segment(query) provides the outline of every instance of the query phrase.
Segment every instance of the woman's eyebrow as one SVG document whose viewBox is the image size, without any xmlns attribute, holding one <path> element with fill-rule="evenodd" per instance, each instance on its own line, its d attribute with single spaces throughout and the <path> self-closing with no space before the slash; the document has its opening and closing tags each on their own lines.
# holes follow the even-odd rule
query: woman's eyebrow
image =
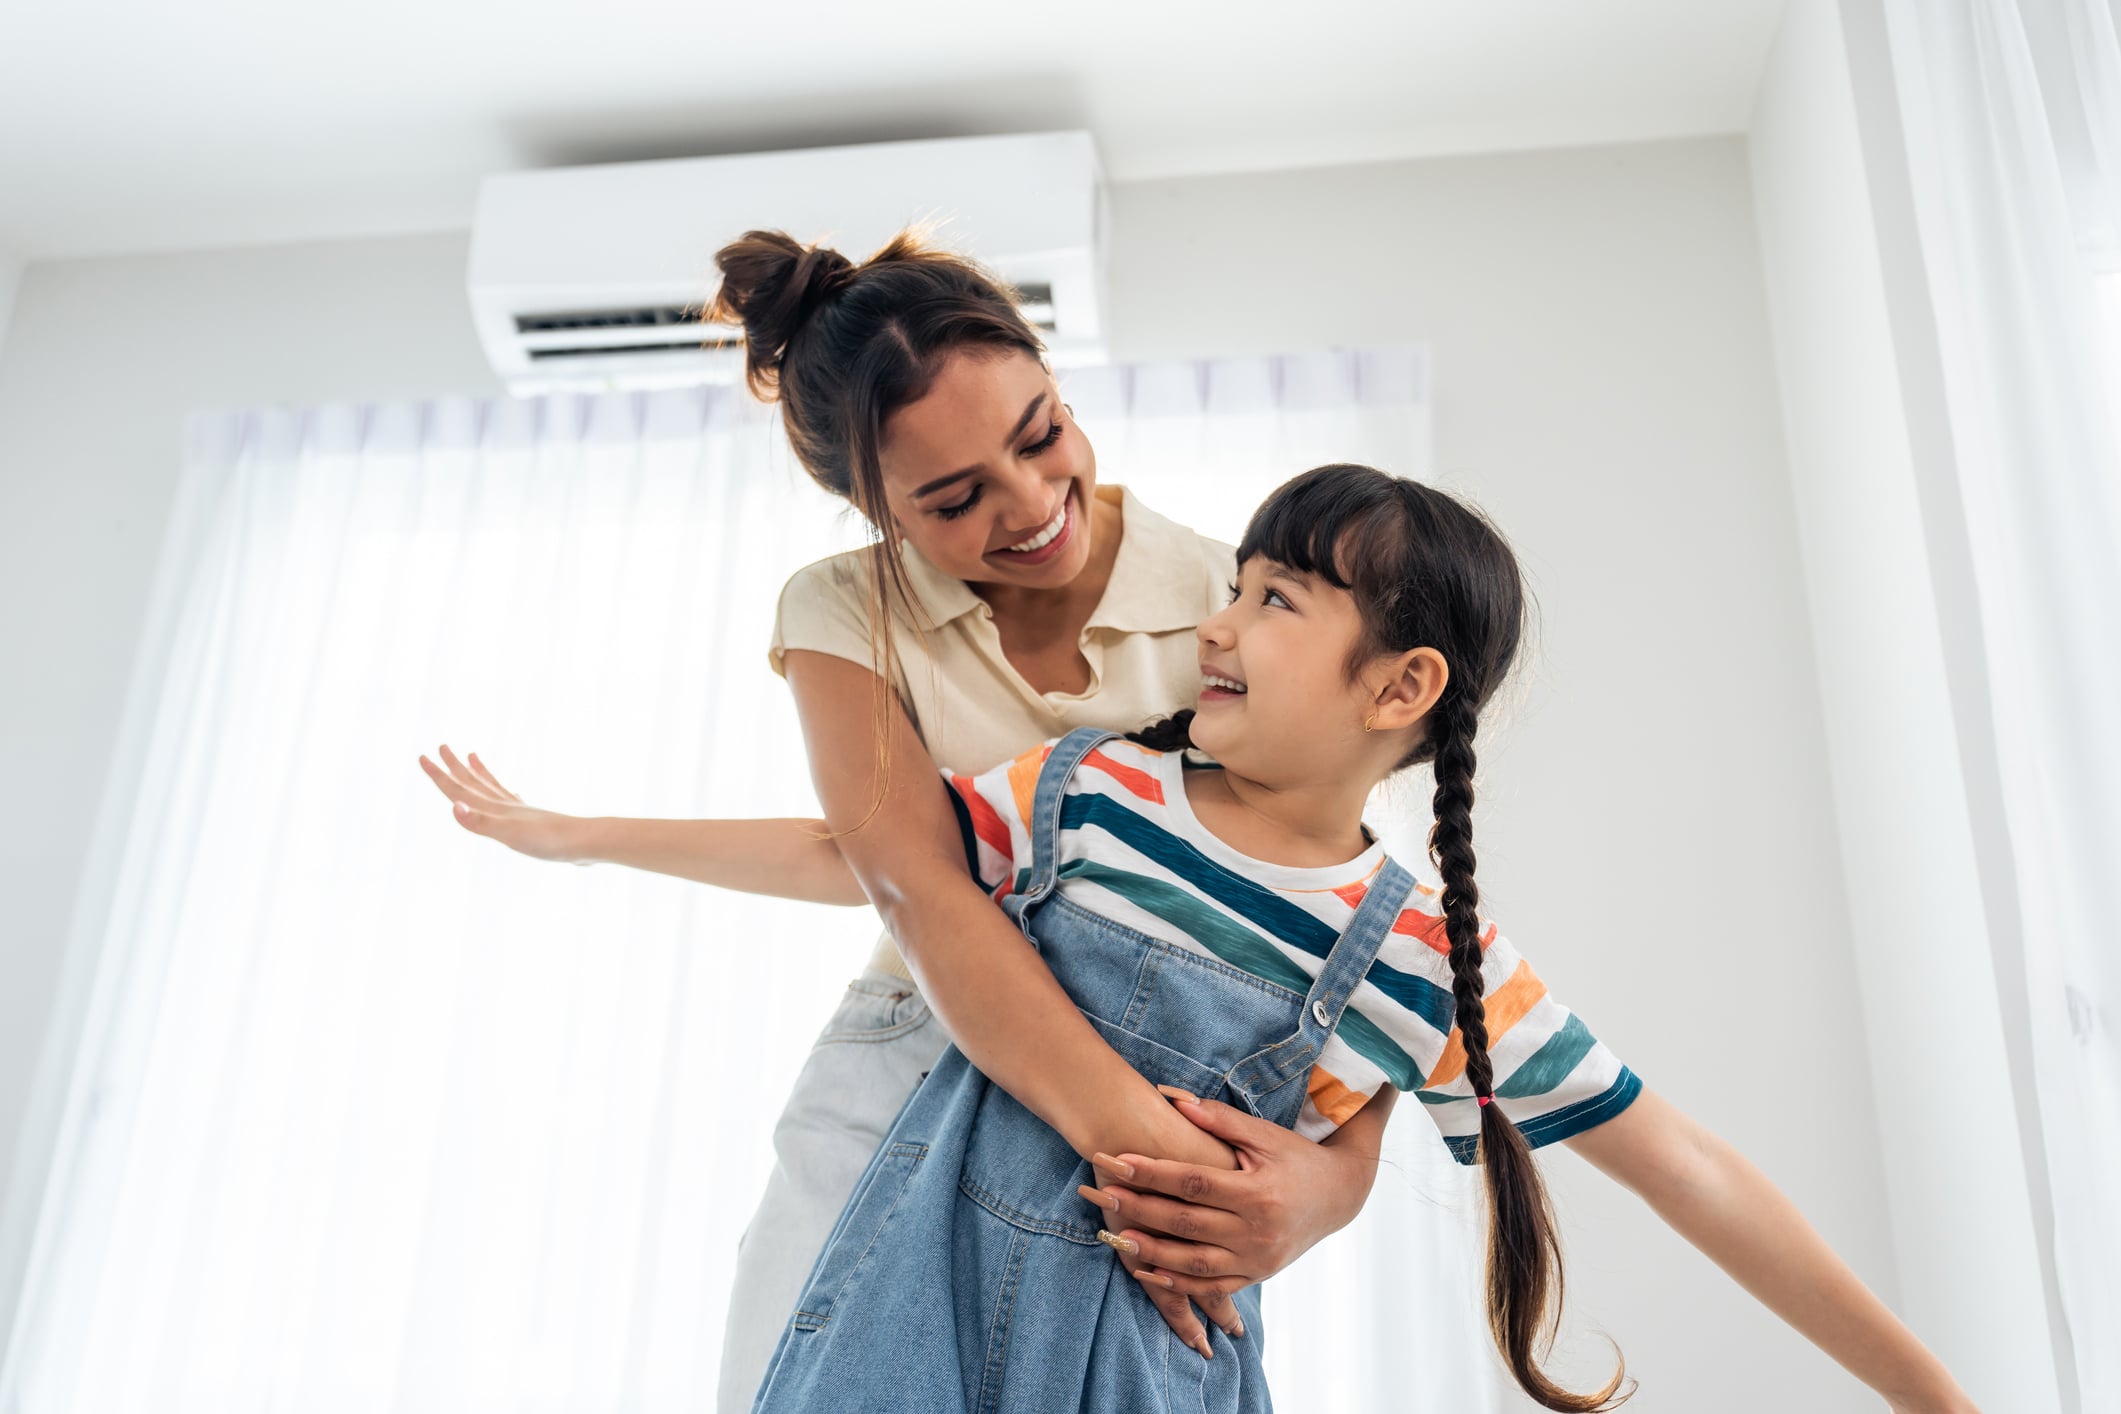
<svg viewBox="0 0 2121 1414">
<path fill-rule="evenodd" d="M 913 492 L 912 498 L 918 500 L 980 471 L 979 466 L 971 466 L 946 475 L 924 484 Z M 1046 390 L 1041 390 L 1029 403 L 1003 442 L 1004 447 L 1014 442 L 1022 433 L 1046 398 Z"/>
</svg>

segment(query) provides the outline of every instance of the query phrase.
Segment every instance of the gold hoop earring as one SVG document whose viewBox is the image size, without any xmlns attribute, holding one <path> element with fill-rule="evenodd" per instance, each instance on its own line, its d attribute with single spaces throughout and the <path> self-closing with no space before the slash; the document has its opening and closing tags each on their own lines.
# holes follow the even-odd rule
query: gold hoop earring
<svg viewBox="0 0 2121 1414">
<path fill-rule="evenodd" d="M 1363 727 L 1366 733 L 1372 731 L 1372 726 L 1376 712 L 1373 710 L 1366 718 L 1364 722 Z"/>
</svg>

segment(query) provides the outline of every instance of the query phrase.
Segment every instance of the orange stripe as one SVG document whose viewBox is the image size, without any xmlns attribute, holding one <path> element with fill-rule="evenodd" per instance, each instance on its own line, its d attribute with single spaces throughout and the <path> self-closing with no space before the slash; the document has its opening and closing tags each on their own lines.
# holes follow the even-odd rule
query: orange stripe
<svg viewBox="0 0 2121 1414">
<path fill-rule="evenodd" d="M 1441 954 L 1448 956 L 1449 943 L 1445 928 L 1445 921 L 1441 916 L 1428 914 L 1414 909 L 1406 909 L 1401 912 L 1391 931 L 1395 934 L 1413 937 L 1423 942 Z"/>
<path fill-rule="evenodd" d="M 1034 827 L 1034 810 L 1036 787 L 1040 770 L 1050 751 L 1049 747 L 1042 746 L 1028 751 L 1014 760 L 1008 769 L 1008 778 L 1020 820 L 1028 832 Z"/>
<path fill-rule="evenodd" d="M 1441 955 L 1449 957 L 1450 945 L 1445 920 L 1441 915 L 1432 915 L 1408 908 L 1402 912 L 1391 929 L 1393 933 L 1413 937 L 1423 942 Z M 1497 937 L 1496 926 L 1493 922 L 1479 940 L 1484 951 Z"/>
<path fill-rule="evenodd" d="M 1309 1097 L 1314 1106 L 1324 1117 L 1337 1126 L 1343 1123 L 1364 1107 L 1370 1097 L 1353 1091 L 1321 1066 L 1314 1066 L 1308 1081 Z"/>
<path fill-rule="evenodd" d="M 1504 983 L 1482 999 L 1490 1049 L 1546 995 L 1546 988 L 1531 970 L 1527 961 L 1520 959 L 1518 966 Z M 1461 1031 L 1455 1025 L 1447 1039 L 1444 1051 L 1422 1088 L 1436 1089 L 1458 1078 L 1464 1071 L 1466 1057 Z"/>
<path fill-rule="evenodd" d="M 990 803 L 979 794 L 971 780 L 962 776 L 952 776 L 950 782 L 964 801 L 971 818 L 975 835 L 1006 861 L 1013 861 L 1013 849 L 1009 829 Z"/>
<path fill-rule="evenodd" d="M 1161 784 L 1157 779 L 1141 769 L 1123 765 L 1104 755 L 1102 750 L 1092 750 L 1085 758 L 1086 763 L 1097 766 L 1111 776 L 1130 792 L 1140 798 L 1159 805 L 1165 804 L 1165 800 Z"/>
<path fill-rule="evenodd" d="M 1367 885 L 1364 881 L 1332 890 L 1336 895 L 1352 909 L 1360 909 L 1367 892 Z"/>
</svg>

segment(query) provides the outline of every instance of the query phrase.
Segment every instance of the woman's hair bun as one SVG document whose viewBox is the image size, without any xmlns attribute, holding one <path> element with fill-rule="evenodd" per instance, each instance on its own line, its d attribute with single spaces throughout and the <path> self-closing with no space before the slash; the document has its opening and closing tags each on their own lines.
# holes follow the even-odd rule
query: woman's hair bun
<svg viewBox="0 0 2121 1414">
<path fill-rule="evenodd" d="M 805 246 L 783 231 L 752 230 L 717 251 L 716 264 L 722 274 L 722 284 L 703 316 L 706 321 L 741 325 L 746 336 L 746 379 L 756 396 L 771 399 L 777 386 L 780 366 L 789 346 L 814 310 L 853 277 L 857 266 L 839 251 L 824 246 Z"/>
</svg>

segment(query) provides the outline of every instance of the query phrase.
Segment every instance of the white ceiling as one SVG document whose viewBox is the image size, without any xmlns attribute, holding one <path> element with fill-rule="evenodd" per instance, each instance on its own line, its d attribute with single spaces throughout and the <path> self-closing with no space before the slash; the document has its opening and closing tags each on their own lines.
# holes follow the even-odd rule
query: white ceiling
<svg viewBox="0 0 2121 1414">
<path fill-rule="evenodd" d="M 1088 127 L 1115 180 L 1420 156 L 1743 132 L 1784 0 L 1132 0 L 1076 0 L 1036 7 L 967 0 L 816 0 L 800 4 L 554 0 L 211 0 L 25 4 L 8 15 L 0 45 L 0 251 L 26 260 L 468 227 L 478 178 L 493 170 L 934 136 Z"/>
</svg>

